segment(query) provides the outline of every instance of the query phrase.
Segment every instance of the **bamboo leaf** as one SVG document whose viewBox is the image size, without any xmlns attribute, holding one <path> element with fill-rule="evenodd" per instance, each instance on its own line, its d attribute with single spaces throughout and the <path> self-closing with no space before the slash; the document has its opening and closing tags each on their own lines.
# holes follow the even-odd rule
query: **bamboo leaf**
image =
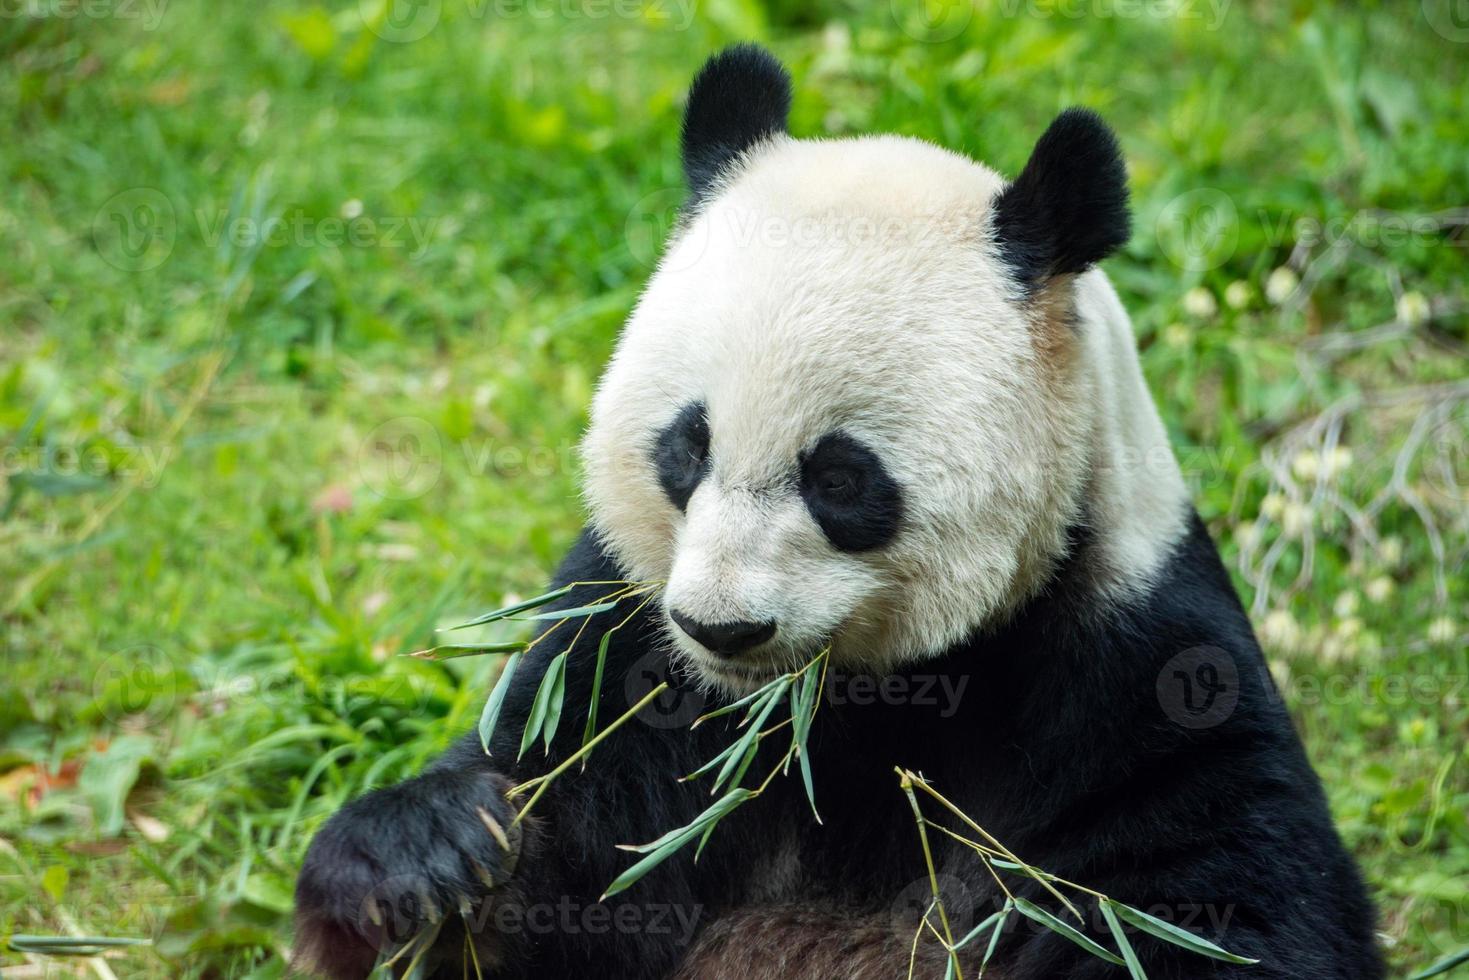
<svg viewBox="0 0 1469 980">
<path fill-rule="evenodd" d="M 518 758 L 524 755 L 530 745 L 534 744 L 541 731 L 549 710 L 551 697 L 555 686 L 555 676 L 564 662 L 566 654 L 562 653 L 551 661 L 543 674 L 523 732 Z"/>
<path fill-rule="evenodd" d="M 713 807 L 705 813 L 712 814 L 696 848 L 693 861 L 697 862 L 704 848 L 718 824 L 718 822 L 738 805 L 758 794 L 754 791 L 736 788 L 724 797 Z"/>
<path fill-rule="evenodd" d="M 1053 914 L 1025 899 L 1016 896 L 1014 903 L 1017 910 L 1027 917 L 1069 940 L 1093 955 L 1118 965 L 1126 965 L 1123 960 Z"/>
<path fill-rule="evenodd" d="M 1123 903 L 1114 903 L 1116 913 L 1124 920 L 1154 937 L 1208 957 L 1237 964 L 1254 964 L 1260 961 L 1231 953 L 1193 933 Z"/>
<path fill-rule="evenodd" d="M 974 927 L 953 945 L 953 950 L 961 949 L 987 930 L 1003 922 L 1004 918 L 1007 914 L 1005 909 L 992 914 Z"/>
<path fill-rule="evenodd" d="M 500 642 L 476 644 L 450 644 L 440 645 L 406 654 L 412 657 L 432 661 L 441 661 L 463 657 L 491 654 L 523 652 L 528 645 L 522 641 Z"/>
<path fill-rule="evenodd" d="M 1149 980 L 1114 910 L 1110 901 L 1102 898 L 1099 902 L 1100 910 L 1117 945 L 1133 980 Z"/>
<path fill-rule="evenodd" d="M 774 688 L 757 716 L 740 740 L 741 748 L 727 758 L 711 789 L 711 793 L 718 791 L 730 777 L 734 775 L 733 785 L 737 787 L 739 778 L 743 776 L 758 749 L 760 731 L 779 701 L 789 683 Z M 739 773 L 735 775 L 736 765 Z"/>
<path fill-rule="evenodd" d="M 808 754 L 803 747 L 798 750 L 798 761 L 805 790 L 815 818 L 818 824 L 822 824 L 823 822 L 814 800 L 814 782 Z"/>
<path fill-rule="evenodd" d="M 698 717 L 691 725 L 691 730 L 711 719 L 729 714 L 748 704 L 752 701 L 767 694 L 770 685 L 768 684 L 759 689 L 729 704 L 716 709 Z"/>
<path fill-rule="evenodd" d="M 543 620 L 564 620 L 578 618 L 584 618 L 614 609 L 617 605 L 617 601 L 613 601 L 584 606 L 550 610 L 518 618 L 528 621 Z"/>
<path fill-rule="evenodd" d="M 556 658 L 555 677 L 542 730 L 544 750 L 548 754 L 564 708 L 567 653 L 563 653 Z"/>
<path fill-rule="evenodd" d="M 619 845 L 619 848 L 647 854 L 644 858 L 625 871 L 610 885 L 602 897 L 604 899 L 625 889 L 665 860 L 699 833 L 711 831 L 714 824 L 737 806 L 756 795 L 754 791 L 736 787 L 712 804 L 686 825 L 669 832 L 657 840 L 644 845 Z"/>
<path fill-rule="evenodd" d="M 657 850 L 676 838 L 689 834 L 696 830 L 699 818 L 695 818 L 693 823 L 681 826 L 666 833 L 654 840 L 645 844 L 635 845 L 622 844 L 616 845 L 617 849 L 644 854 Z"/>
<path fill-rule="evenodd" d="M 820 682 L 820 676 L 813 671 L 809 671 L 801 677 L 792 706 L 793 725 L 801 740 L 808 734 L 815 714 L 815 702 Z"/>
<path fill-rule="evenodd" d="M 813 670 L 804 675 L 793 706 L 792 721 L 799 765 L 805 791 L 817 823 L 822 822 L 814 797 L 814 782 L 809 758 L 808 739 L 816 708 L 816 698 L 820 680 Z"/>
<path fill-rule="evenodd" d="M 744 754 L 730 779 L 730 785 L 737 788 L 758 753 L 760 742 L 758 737 L 749 742 Z M 711 795 L 719 789 L 722 783 L 718 778 L 711 788 Z"/>
<path fill-rule="evenodd" d="M 565 596 L 572 591 L 573 585 L 567 585 L 550 592 L 483 614 L 469 621 L 441 630 L 449 631 L 467 628 L 507 618 L 524 611 L 542 606 Z"/>
<path fill-rule="evenodd" d="M 727 756 L 717 775 L 711 789 L 711 794 L 716 793 L 733 772 L 736 767 L 740 765 L 752 748 L 758 748 L 758 728 L 752 726 L 742 737 L 733 744 L 733 750 Z"/>
<path fill-rule="evenodd" d="M 681 848 L 698 831 L 686 826 L 674 837 L 627 869 L 611 883 L 599 901 L 603 901 L 631 886 Z"/>
<path fill-rule="evenodd" d="M 606 659 L 614 629 L 604 633 L 599 643 L 590 695 L 588 713 L 581 744 L 585 746 L 595 734 L 597 717 Z"/>
<path fill-rule="evenodd" d="M 782 675 L 769 683 L 761 690 L 767 693 L 765 698 L 750 705 L 747 709 L 744 717 L 736 727 L 742 728 L 750 724 L 757 714 L 763 717 L 768 716 L 769 711 L 779 700 L 791 683 L 791 675 Z M 759 728 L 758 724 L 753 727 Z"/>
<path fill-rule="evenodd" d="M 996 949 L 1011 911 L 1014 907 L 1013 901 L 1008 899 L 998 914 L 1000 919 L 995 926 L 985 953 L 980 965 L 981 974 L 990 961 Z"/>
<path fill-rule="evenodd" d="M 478 727 L 481 743 L 486 753 L 490 755 L 490 744 L 499 715 L 522 654 L 516 652 L 508 658 L 482 712 Z"/>
<path fill-rule="evenodd" d="M 723 761 L 738 748 L 743 740 L 736 740 L 728 745 L 716 755 L 687 776 L 682 777 L 681 781 L 690 781 L 713 769 Z"/>
</svg>

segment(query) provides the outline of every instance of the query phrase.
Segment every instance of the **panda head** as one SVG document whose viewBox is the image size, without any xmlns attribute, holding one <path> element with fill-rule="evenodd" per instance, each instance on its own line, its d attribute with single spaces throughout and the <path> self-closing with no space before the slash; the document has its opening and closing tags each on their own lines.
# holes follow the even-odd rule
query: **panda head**
<svg viewBox="0 0 1469 980">
<path fill-rule="evenodd" d="M 830 646 L 835 667 L 880 672 L 936 654 L 1001 618 L 1044 583 L 1080 514 L 1092 429 L 1074 313 L 1078 275 L 1126 241 L 1128 227 L 1124 170 L 1114 137 L 1094 114 L 1071 109 L 1051 123 L 1019 177 L 1008 184 L 987 167 L 919 140 L 887 136 L 797 141 L 785 133 L 791 83 L 782 67 L 760 48 L 740 45 L 712 58 L 692 83 L 683 128 L 683 161 L 691 195 L 681 225 L 632 315 L 597 392 L 584 451 L 587 496 L 597 534 L 632 577 L 666 582 L 661 599 L 666 636 L 706 681 L 730 689 L 748 688 Z"/>
</svg>

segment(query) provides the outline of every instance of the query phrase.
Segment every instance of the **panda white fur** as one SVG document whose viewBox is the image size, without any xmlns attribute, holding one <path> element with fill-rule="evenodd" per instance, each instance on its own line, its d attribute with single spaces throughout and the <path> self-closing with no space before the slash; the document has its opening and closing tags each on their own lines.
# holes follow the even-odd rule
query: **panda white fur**
<svg viewBox="0 0 1469 980">
<path fill-rule="evenodd" d="M 1175 919 L 1262 963 L 1247 968 L 1185 954 L 1140 935 L 1133 941 L 1151 977 L 1374 978 L 1383 972 L 1372 941 L 1373 914 L 1218 557 L 1195 513 L 1139 368 L 1128 318 L 1097 262 L 1127 240 L 1125 172 L 1114 137 L 1093 113 L 1072 109 L 1054 120 L 1013 183 L 969 159 L 912 138 L 796 140 L 785 133 L 790 81 L 768 53 L 742 45 L 713 58 L 693 83 L 682 146 L 691 195 L 680 229 L 631 317 L 598 391 L 584 448 L 590 525 L 557 574 L 558 583 L 623 579 L 666 581 L 659 603 L 613 637 L 602 710 L 650 667 L 686 693 L 727 699 L 805 661 L 827 644 L 838 673 L 940 679 L 959 703 L 824 703 L 810 740 L 821 826 L 790 779 L 723 821 L 696 865 L 685 852 L 605 904 L 597 898 L 628 862 L 616 848 L 686 823 L 708 803 L 700 784 L 675 782 L 729 742 L 728 729 L 627 724 L 598 749 L 592 766 L 557 780 L 507 854 L 486 825 L 510 825 L 504 788 L 548 769 L 580 743 L 564 725 L 547 759 L 533 751 L 516 763 L 519 733 L 551 649 L 519 670 L 488 757 L 472 734 L 416 780 L 368 795 L 340 811 L 314 840 L 298 885 L 298 962 L 333 977 L 361 977 L 404 924 L 441 923 L 428 975 L 461 977 L 466 930 L 489 977 L 906 977 L 914 922 L 892 911 L 926 877 L 911 812 L 896 788 L 894 765 L 918 770 L 1031 863 Z M 1045 929 L 1018 929 L 1000 940 L 995 967 L 1006 978 L 1121 976 L 1121 971 Z M 1196 651 L 1225 674 L 1229 710 L 1203 724 L 1181 715 L 1165 691 L 1178 657 Z M 968 850 L 940 838 L 934 854 L 953 889 L 950 915 L 976 922 L 1004 897 Z M 598 634 L 591 629 L 569 658 L 567 713 L 585 712 Z M 943 958 L 925 943 L 914 975 L 942 976 Z M 654 928 L 655 909 L 690 928 Z M 606 912 L 607 928 L 587 928 L 587 910 Z"/>
</svg>

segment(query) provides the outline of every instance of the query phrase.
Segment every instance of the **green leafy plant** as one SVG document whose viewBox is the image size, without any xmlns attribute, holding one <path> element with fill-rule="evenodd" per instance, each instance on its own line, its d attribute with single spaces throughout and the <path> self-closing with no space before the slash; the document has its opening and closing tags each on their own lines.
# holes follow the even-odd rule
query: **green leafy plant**
<svg viewBox="0 0 1469 980">
<path fill-rule="evenodd" d="M 1238 964 L 1253 964 L 1259 961 L 1234 954 L 1197 935 L 1083 885 L 1059 877 L 1024 862 L 917 773 L 898 768 L 899 783 L 912 808 L 923 850 L 933 900 L 915 932 L 910 959 L 910 979 L 920 938 L 926 930 L 942 944 L 948 957 L 946 976 L 963 980 L 958 952 L 983 935 L 990 939 L 980 966 L 981 974 L 993 955 L 1009 916 L 1015 912 L 1063 937 L 1094 956 L 1126 968 L 1133 980 L 1146 980 L 1146 974 L 1124 930 L 1122 921 L 1164 942 L 1205 957 Z M 939 831 L 974 851 L 1005 897 L 1004 906 L 955 942 L 943 903 L 928 838 L 928 829 Z M 1076 892 L 1096 902 L 1119 951 L 1115 954 L 1054 913 L 1012 892 L 1004 878 L 1019 875 L 1031 879 L 1048 892 L 1083 926 L 1086 918 L 1062 889 Z M 923 814 L 915 789 L 924 793 L 967 827 L 977 839 L 967 837 Z M 928 917 L 936 912 L 940 925 L 936 928 Z"/>
<path fill-rule="evenodd" d="M 989 937 L 980 970 L 992 957 L 1009 916 L 1019 914 L 1065 938 L 1095 956 L 1126 968 L 1135 980 L 1147 977 L 1121 923 L 1199 955 L 1241 964 L 1258 962 L 1229 952 L 1203 938 L 1085 886 L 1060 878 L 1021 860 L 915 772 L 899 768 L 900 788 L 910 802 L 922 845 L 933 898 L 915 934 L 910 959 L 911 976 L 918 943 L 927 930 L 947 951 L 947 975 L 962 980 L 959 952 L 982 937 Z M 809 733 L 822 700 L 830 654 L 825 648 L 801 668 L 779 675 L 749 694 L 694 719 L 691 729 L 717 718 L 743 713 L 729 744 L 681 780 L 692 781 L 710 776 L 712 803 L 689 822 L 646 843 L 618 846 L 641 856 L 608 885 L 599 901 L 620 893 L 692 843 L 696 861 L 721 820 L 742 805 L 759 797 L 777 775 L 787 774 L 793 760 L 798 766 L 814 818 L 819 822 L 808 748 Z M 581 621 L 566 647 L 549 661 L 540 681 L 519 741 L 521 755 L 539 739 L 548 751 L 563 712 L 568 656 L 593 617 L 612 611 L 629 598 L 640 600 L 630 613 L 601 635 L 585 732 L 581 746 L 548 772 L 517 785 L 506 794 L 512 801 L 529 794 L 517 811 L 515 822 L 525 819 L 552 783 L 588 755 L 600 742 L 669 688 L 664 681 L 598 733 L 595 714 L 610 639 L 656 596 L 659 582 L 577 582 L 478 616 L 452 630 L 512 619 L 553 623 L 531 642 L 451 647 L 453 655 L 512 651 L 486 703 L 479 729 L 486 753 L 519 659 L 569 622 Z M 1004 906 L 956 941 L 940 893 L 928 835 L 931 828 L 973 849 L 1005 896 Z M 1051 911 L 1012 893 L 1002 876 L 1025 875 L 1050 893 L 1068 913 L 1084 924 L 1081 912 L 1063 889 L 1094 899 L 1119 949 L 1115 954 Z M 784 752 L 756 786 L 742 785 L 764 742 L 784 731 L 790 738 Z M 575 586 L 617 586 L 595 602 L 573 608 L 538 611 L 571 593 Z M 970 838 L 924 815 L 916 791 L 921 791 L 961 821 L 975 836 Z M 420 935 L 395 954 L 394 961 L 411 947 L 419 949 L 408 971 L 433 941 Z M 788 716 L 771 725 L 772 716 L 784 704 Z M 444 647 L 418 653 L 432 657 Z"/>
<path fill-rule="evenodd" d="M 698 836 L 697 857 L 719 821 L 741 804 L 759 796 L 777 773 L 788 773 L 791 762 L 797 761 L 809 802 L 818 821 L 807 741 L 824 684 L 828 652 L 824 649 L 800 669 L 777 676 L 748 695 L 695 719 L 690 728 L 743 709 L 744 715 L 735 730 L 742 733 L 723 750 L 683 779 L 692 781 L 718 769 L 712 781 L 711 796 L 727 786 L 727 792 L 687 826 L 671 831 L 650 844 L 624 846 L 628 850 L 646 855 L 610 884 L 604 898 L 625 889 Z M 595 725 L 610 637 L 634 618 L 656 594 L 661 582 L 576 582 L 482 615 L 451 630 L 511 619 L 554 621 L 552 626 L 528 644 L 514 647 L 482 712 L 478 731 L 487 754 L 505 697 L 523 655 L 569 621 L 583 621 L 567 646 L 547 663 L 519 742 L 521 756 L 539 737 L 548 751 L 564 707 L 567 657 L 594 616 L 611 611 L 628 599 L 640 600 L 624 618 L 600 637 L 581 747 L 548 772 L 520 783 L 510 791 L 510 798 L 533 794 L 518 810 L 516 822 L 525 818 L 552 782 L 579 761 L 583 762 L 599 742 L 667 690 L 667 682 L 657 686 L 599 733 Z M 764 741 L 789 726 L 790 742 L 782 757 L 756 789 L 740 786 Z M 569 594 L 575 586 L 615 585 L 615 590 L 592 603 L 579 607 L 533 612 Z M 790 713 L 784 721 L 765 727 L 774 712 L 784 702 Z M 456 657 L 471 652 L 455 647 Z M 434 655 L 436 648 L 417 655 Z"/>
</svg>

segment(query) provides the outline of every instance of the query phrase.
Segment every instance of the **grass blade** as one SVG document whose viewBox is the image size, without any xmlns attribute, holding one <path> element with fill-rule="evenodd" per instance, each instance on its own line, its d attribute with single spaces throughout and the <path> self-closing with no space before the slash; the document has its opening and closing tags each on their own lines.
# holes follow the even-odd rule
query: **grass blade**
<svg viewBox="0 0 1469 980">
<path fill-rule="evenodd" d="M 1254 964 L 1260 961 L 1233 954 L 1206 940 L 1173 924 L 1157 918 L 1128 905 L 1120 903 L 1114 903 L 1116 913 L 1124 920 L 1142 931 L 1171 944 L 1211 958 L 1238 964 Z"/>
<path fill-rule="evenodd" d="M 108 949 L 145 946 L 151 946 L 153 940 L 145 938 L 87 936 L 81 937 L 16 934 L 9 938 L 9 947 L 13 952 L 55 956 L 94 956 Z"/>
<path fill-rule="evenodd" d="M 1469 948 L 1453 954 L 1422 971 L 1411 976 L 1408 980 L 1422 980 L 1443 975 L 1447 973 L 1454 968 L 1465 963 L 1469 963 Z"/>
<path fill-rule="evenodd" d="M 1053 914 L 1025 899 L 1016 896 L 1013 903 L 1019 912 L 1032 920 L 1069 940 L 1093 955 L 1118 965 L 1126 965 L 1123 960 Z"/>
<path fill-rule="evenodd" d="M 1147 976 L 1109 900 L 1101 899 L 1099 903 L 1100 910 L 1117 945 L 1133 980 L 1147 980 Z"/>
</svg>

